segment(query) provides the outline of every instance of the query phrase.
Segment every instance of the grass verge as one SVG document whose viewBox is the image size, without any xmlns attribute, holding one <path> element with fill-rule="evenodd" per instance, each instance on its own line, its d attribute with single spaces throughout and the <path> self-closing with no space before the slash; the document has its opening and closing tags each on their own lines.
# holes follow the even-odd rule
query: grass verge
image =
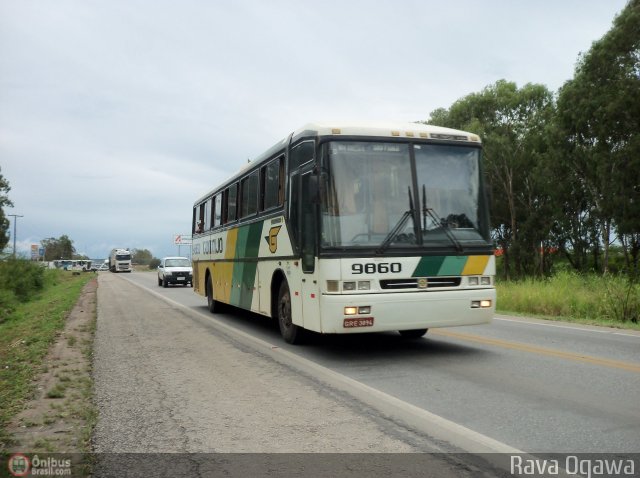
<svg viewBox="0 0 640 478">
<path fill-rule="evenodd" d="M 6 444 L 9 439 L 5 426 L 12 417 L 16 415 L 24 402 L 33 395 L 33 381 L 39 373 L 44 371 L 43 359 L 59 333 L 63 329 L 67 315 L 76 303 L 84 286 L 95 276 L 91 274 L 74 275 L 65 271 L 47 270 L 45 274 L 45 284 L 43 290 L 36 294 L 34 298 L 28 302 L 19 304 L 0 325 L 0 445 Z"/>
<path fill-rule="evenodd" d="M 527 279 L 519 281 L 500 281 L 496 284 L 497 294 L 497 310 L 501 313 L 512 313 L 554 320 L 560 320 L 587 324 L 640 330 L 640 284 L 630 282 L 626 277 L 614 276 L 582 275 L 569 272 L 562 272 L 552 277 L 544 279 Z"/>
</svg>

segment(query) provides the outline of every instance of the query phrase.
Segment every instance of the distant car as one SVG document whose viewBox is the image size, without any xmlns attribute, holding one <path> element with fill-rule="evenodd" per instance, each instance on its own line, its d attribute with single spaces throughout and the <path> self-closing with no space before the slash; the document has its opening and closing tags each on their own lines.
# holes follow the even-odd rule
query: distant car
<svg viewBox="0 0 640 478">
<path fill-rule="evenodd" d="M 108 263 L 103 263 L 97 267 L 96 270 L 97 272 L 104 271 L 108 271 L 109 269 Z"/>
<path fill-rule="evenodd" d="M 164 257 L 161 261 L 158 267 L 158 285 L 161 286 L 167 287 L 171 284 L 180 284 L 184 286 L 188 285 L 192 286 L 192 280 L 193 272 L 190 260 L 185 257 Z"/>
</svg>

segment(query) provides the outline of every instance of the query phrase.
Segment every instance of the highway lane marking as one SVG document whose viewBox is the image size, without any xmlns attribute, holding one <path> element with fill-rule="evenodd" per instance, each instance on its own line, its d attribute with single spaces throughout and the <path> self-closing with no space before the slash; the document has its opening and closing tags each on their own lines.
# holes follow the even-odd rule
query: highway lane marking
<svg viewBox="0 0 640 478">
<path fill-rule="evenodd" d="M 526 344 L 524 343 L 507 341 L 498 339 L 440 329 L 433 329 L 429 332 L 435 335 L 463 340 L 515 350 L 553 357 L 612 368 L 621 369 L 633 372 L 640 373 L 640 364 L 637 364 L 581 354 L 569 352 Z"/>
<path fill-rule="evenodd" d="M 640 334 L 627 333 L 621 332 L 616 332 L 609 330 L 599 330 L 581 327 L 578 325 L 573 326 L 567 325 L 563 325 L 553 324 L 534 322 L 523 320 L 511 319 L 500 317 L 494 317 L 493 321 L 494 320 L 499 321 L 504 321 L 517 323 L 537 326 L 546 327 L 552 327 L 572 330 L 584 332 L 600 333 L 614 335 L 624 336 L 628 337 L 632 337 L 640 339 Z"/>
</svg>

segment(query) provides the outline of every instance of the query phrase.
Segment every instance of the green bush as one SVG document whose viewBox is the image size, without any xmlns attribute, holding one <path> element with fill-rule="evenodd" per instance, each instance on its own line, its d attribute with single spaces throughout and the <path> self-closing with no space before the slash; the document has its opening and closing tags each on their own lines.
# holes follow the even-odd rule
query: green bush
<svg viewBox="0 0 640 478">
<path fill-rule="evenodd" d="M 15 309 L 18 302 L 16 297 L 13 291 L 9 290 L 0 289 L 0 324 L 8 319 L 12 313 Z"/>
<path fill-rule="evenodd" d="M 38 292 L 42 290 L 45 282 L 44 269 L 41 265 L 22 259 L 11 259 L 6 261 L 0 262 L 0 291 L 8 291 L 14 294 L 17 299 L 21 302 L 27 302 Z"/>
<path fill-rule="evenodd" d="M 611 275 L 581 274 L 563 270 L 548 278 L 542 279 L 530 278 L 518 281 L 497 281 L 498 304 L 499 310 L 518 313 L 553 317 L 572 318 L 594 321 L 621 322 L 630 322 L 637 323 L 640 309 L 640 284 L 632 281 L 623 275 Z"/>
</svg>

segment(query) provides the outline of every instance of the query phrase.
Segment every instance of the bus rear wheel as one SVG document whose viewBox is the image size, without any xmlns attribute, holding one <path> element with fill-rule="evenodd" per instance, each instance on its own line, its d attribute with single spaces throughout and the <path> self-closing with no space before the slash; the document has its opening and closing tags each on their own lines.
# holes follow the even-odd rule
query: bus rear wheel
<svg viewBox="0 0 640 478">
<path fill-rule="evenodd" d="M 286 342 L 292 344 L 297 344 L 301 343 L 305 331 L 300 327 L 294 324 L 292 320 L 291 301 L 291 294 L 287 282 L 283 281 L 280 286 L 277 304 L 277 318 L 281 334 Z"/>
<path fill-rule="evenodd" d="M 221 311 L 221 303 L 214 299 L 214 296 L 211 276 L 207 276 L 206 288 L 207 304 L 208 310 L 212 313 L 217 313 Z"/>
<path fill-rule="evenodd" d="M 417 339 L 422 337 L 427 333 L 428 329 L 426 328 L 424 329 L 403 330 L 399 331 L 399 332 L 402 337 L 408 339 Z"/>
</svg>

